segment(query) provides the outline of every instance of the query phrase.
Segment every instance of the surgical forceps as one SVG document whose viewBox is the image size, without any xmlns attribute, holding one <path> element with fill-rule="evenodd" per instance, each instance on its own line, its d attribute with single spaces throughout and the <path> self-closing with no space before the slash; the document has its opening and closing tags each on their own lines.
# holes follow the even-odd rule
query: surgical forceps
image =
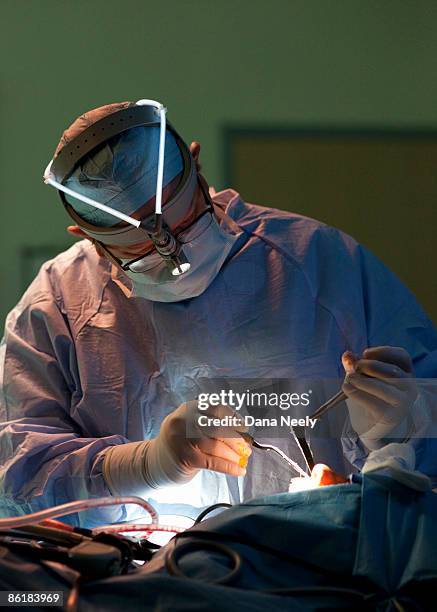
<svg viewBox="0 0 437 612">
<path fill-rule="evenodd" d="M 253 447 L 265 451 L 272 451 L 278 455 L 302 477 L 309 478 L 309 476 L 298 464 L 285 454 L 282 450 L 277 447 L 273 445 L 263 444 L 254 439 L 251 435 L 245 432 L 238 432 L 243 439 L 249 444 Z"/>
<path fill-rule="evenodd" d="M 295 440 L 300 449 L 310 471 L 312 471 L 315 464 L 314 458 L 307 441 L 305 437 L 305 428 L 301 426 L 293 426 L 292 430 Z M 324 414 L 347 398 L 346 394 L 341 390 L 319 407 L 310 418 L 319 420 Z"/>
<path fill-rule="evenodd" d="M 243 439 L 253 447 L 263 450 L 275 452 L 277 454 L 302 476 L 307 477 L 309 476 L 301 469 L 299 465 L 286 455 L 282 450 L 275 446 L 263 444 L 254 439 L 251 435 L 244 432 L 239 432 Z M 300 450 L 304 458 L 309 471 L 311 472 L 315 464 L 314 458 L 307 441 L 305 437 L 305 428 L 301 426 L 293 426 L 291 431 Z M 341 390 L 318 408 L 311 416 L 311 418 L 319 420 L 324 414 L 336 406 L 347 398 L 346 394 Z"/>
</svg>

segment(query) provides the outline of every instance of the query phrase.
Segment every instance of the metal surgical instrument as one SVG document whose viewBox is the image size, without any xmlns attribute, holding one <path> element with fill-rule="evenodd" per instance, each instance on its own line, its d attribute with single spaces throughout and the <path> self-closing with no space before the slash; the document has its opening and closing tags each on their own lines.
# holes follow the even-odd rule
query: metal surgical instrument
<svg viewBox="0 0 437 612">
<path fill-rule="evenodd" d="M 313 456 L 305 436 L 305 428 L 300 426 L 294 426 L 291 430 L 294 436 L 296 442 L 304 458 L 309 470 L 311 472 L 315 464 Z M 322 416 L 332 408 L 336 406 L 347 398 L 346 394 L 341 390 L 318 408 L 310 418 L 319 420 Z"/>
<path fill-rule="evenodd" d="M 249 443 L 252 447 L 268 451 L 272 451 L 276 453 L 296 471 L 300 476 L 309 477 L 307 473 L 294 461 L 285 454 L 282 450 L 275 446 L 263 444 L 254 439 L 251 435 L 243 432 L 239 432 L 245 441 Z M 305 427 L 294 426 L 291 430 L 297 444 L 304 458 L 309 471 L 311 472 L 315 464 L 313 456 L 305 436 Z M 313 419 L 319 419 L 327 412 L 336 406 L 347 398 L 346 394 L 341 390 L 318 408 L 311 417 Z"/>
<path fill-rule="evenodd" d="M 301 426 L 294 426 L 290 429 L 298 446 L 305 460 L 307 466 L 310 472 L 311 472 L 314 467 L 315 463 L 313 456 L 307 441 L 305 437 L 305 428 Z"/>
<path fill-rule="evenodd" d="M 327 412 L 332 408 L 336 406 L 343 401 L 347 399 L 346 394 L 341 390 L 332 397 L 318 408 L 311 417 L 313 419 L 319 419 Z"/>
<path fill-rule="evenodd" d="M 251 435 L 245 432 L 238 432 L 244 440 L 253 447 L 265 451 L 272 451 L 278 455 L 302 477 L 309 478 L 309 476 L 298 464 L 285 454 L 282 450 L 277 447 L 273 445 L 263 444 L 254 439 Z"/>
</svg>

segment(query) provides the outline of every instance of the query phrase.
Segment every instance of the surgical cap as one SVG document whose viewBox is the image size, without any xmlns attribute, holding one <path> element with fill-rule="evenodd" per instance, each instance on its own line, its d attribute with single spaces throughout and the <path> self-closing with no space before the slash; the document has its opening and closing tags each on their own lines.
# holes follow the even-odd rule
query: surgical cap
<svg viewBox="0 0 437 612">
<path fill-rule="evenodd" d="M 160 128 L 156 126 L 132 128 L 113 137 L 82 160 L 78 166 L 63 184 L 69 188 L 128 215 L 134 212 L 156 194 Z M 183 160 L 175 138 L 167 129 L 165 143 L 163 188 L 183 171 Z M 66 196 L 66 200 L 84 220 L 96 226 L 109 227 L 120 223 L 117 218 L 70 196 Z"/>
</svg>

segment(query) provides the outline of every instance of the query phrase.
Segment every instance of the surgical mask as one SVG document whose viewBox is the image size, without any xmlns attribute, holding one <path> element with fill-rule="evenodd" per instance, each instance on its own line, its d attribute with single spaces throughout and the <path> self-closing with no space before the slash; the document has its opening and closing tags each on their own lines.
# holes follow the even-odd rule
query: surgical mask
<svg viewBox="0 0 437 612">
<path fill-rule="evenodd" d="M 131 265 L 131 270 L 124 272 L 132 280 L 133 286 L 131 297 L 139 297 L 158 302 L 175 302 L 199 296 L 205 291 L 217 275 L 236 241 L 242 232 L 238 225 L 224 213 L 220 225 L 212 213 L 206 213 L 186 231 L 179 234 L 178 238 L 191 265 L 189 270 L 180 276 L 173 276 L 161 258 L 157 253 L 153 253 Z"/>
</svg>

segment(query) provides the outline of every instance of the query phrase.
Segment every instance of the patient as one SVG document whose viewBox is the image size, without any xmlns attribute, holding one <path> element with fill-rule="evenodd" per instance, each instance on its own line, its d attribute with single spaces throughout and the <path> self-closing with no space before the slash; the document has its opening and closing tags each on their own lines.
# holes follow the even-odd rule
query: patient
<svg viewBox="0 0 437 612">
<path fill-rule="evenodd" d="M 362 474 L 372 474 L 378 477 L 380 482 L 384 479 L 390 479 L 415 490 L 424 492 L 432 489 L 432 480 L 426 475 L 415 469 L 416 463 L 416 453 L 413 446 L 407 443 L 392 443 L 370 453 L 362 470 Z M 354 481 L 359 481 L 361 477 L 357 475 L 348 478 L 336 472 L 326 465 L 322 464 L 316 464 L 311 473 L 311 480 L 313 485 L 306 488 L 314 488 L 332 485 L 348 483 Z"/>
<path fill-rule="evenodd" d="M 341 475 L 332 470 L 329 466 L 320 463 L 315 465 L 311 473 L 311 478 L 314 482 L 315 486 L 318 487 L 338 484 L 345 483 L 349 482 L 348 478 Z"/>
<path fill-rule="evenodd" d="M 287 610 L 432 610 L 437 579 L 437 495 L 432 492 L 430 478 L 415 471 L 415 452 L 412 444 L 391 444 L 370 453 L 362 472 L 347 479 L 321 463 L 314 467 L 311 478 L 315 486 L 312 490 L 272 495 L 235 506 L 179 535 L 157 553 L 149 563 L 127 574 L 82 583 L 80 587 L 80 608 L 89 611 L 131 609 L 169 610 L 206 612 L 228 610 L 283 612 Z M 23 572 L 23 559 L 1 548 L 0 563 L 0 587 L 35 590 L 35 586 L 55 589 L 66 588 L 40 565 L 26 559 L 27 572 Z"/>
</svg>

